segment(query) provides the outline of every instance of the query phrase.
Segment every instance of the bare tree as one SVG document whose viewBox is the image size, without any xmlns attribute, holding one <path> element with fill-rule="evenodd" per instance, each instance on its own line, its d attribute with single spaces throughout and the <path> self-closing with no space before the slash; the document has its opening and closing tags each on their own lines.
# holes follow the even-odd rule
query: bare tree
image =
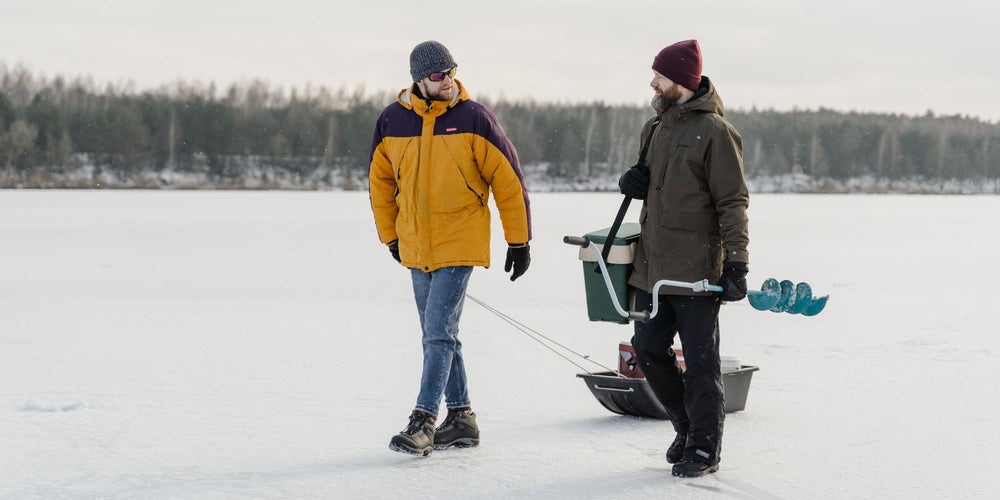
<svg viewBox="0 0 1000 500">
<path fill-rule="evenodd" d="M 38 135 L 38 128 L 22 119 L 16 119 L 11 125 L 9 129 L 0 137 L 0 150 L 3 154 L 4 160 L 4 168 L 10 172 L 12 167 L 31 150 Z"/>
<path fill-rule="evenodd" d="M 597 128 L 597 116 L 596 107 L 592 107 L 587 120 L 587 127 L 584 142 L 584 156 L 582 168 L 582 177 L 586 178 L 591 176 L 591 165 L 590 161 L 592 141 L 595 129 Z"/>
</svg>

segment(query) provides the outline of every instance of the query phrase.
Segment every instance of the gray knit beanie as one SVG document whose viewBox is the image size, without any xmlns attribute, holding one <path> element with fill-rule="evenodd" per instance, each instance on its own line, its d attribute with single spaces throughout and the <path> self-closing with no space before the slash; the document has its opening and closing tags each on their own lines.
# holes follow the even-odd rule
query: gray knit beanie
<svg viewBox="0 0 1000 500">
<path fill-rule="evenodd" d="M 450 53 L 446 47 L 439 42 L 432 40 L 418 44 L 412 51 L 410 55 L 410 72 L 414 82 L 417 82 L 427 77 L 432 73 L 447 70 L 457 66 Z"/>
</svg>

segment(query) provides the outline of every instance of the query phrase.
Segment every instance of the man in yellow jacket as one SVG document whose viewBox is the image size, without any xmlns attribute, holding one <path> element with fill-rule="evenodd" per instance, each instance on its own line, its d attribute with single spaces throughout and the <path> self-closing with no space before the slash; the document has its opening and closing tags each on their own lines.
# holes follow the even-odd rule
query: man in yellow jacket
<svg viewBox="0 0 1000 500">
<path fill-rule="evenodd" d="M 436 40 L 419 43 L 410 54 L 410 70 L 413 81 L 379 116 L 372 139 L 369 178 L 370 200 L 380 241 L 387 245 L 392 257 L 410 270 L 423 337 L 423 370 L 418 398 L 406 428 L 391 439 L 389 447 L 395 451 L 426 456 L 434 449 L 477 446 L 480 438 L 475 415 L 471 410 L 458 328 L 468 282 L 473 266 L 490 266 L 490 210 L 487 203 L 492 190 L 508 246 L 504 271 L 512 271 L 511 281 L 524 274 L 530 264 L 529 243 L 531 236 L 529 200 L 515 149 L 491 110 L 470 99 L 463 85 L 454 78 L 457 66 L 447 48 Z M 435 423 L 442 394 L 449 414 L 438 428 Z"/>
</svg>

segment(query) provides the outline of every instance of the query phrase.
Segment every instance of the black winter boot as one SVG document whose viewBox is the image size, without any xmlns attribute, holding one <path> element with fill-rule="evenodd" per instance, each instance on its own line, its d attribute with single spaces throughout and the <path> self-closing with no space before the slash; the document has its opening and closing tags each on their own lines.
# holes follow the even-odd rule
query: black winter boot
<svg viewBox="0 0 1000 500">
<path fill-rule="evenodd" d="M 437 416 L 418 410 L 414 410 L 409 417 L 409 423 L 402 431 L 391 439 L 389 448 L 394 451 L 416 455 L 429 456 L 434 449 L 435 431 L 434 423 Z"/>
<path fill-rule="evenodd" d="M 687 431 L 683 432 L 678 432 L 673 442 L 671 443 L 666 452 L 666 461 L 671 464 L 679 462 L 683 457 L 686 446 L 687 438 Z"/>
<path fill-rule="evenodd" d="M 449 409 L 447 416 L 442 425 L 437 428 L 434 438 L 434 449 L 441 450 L 446 449 L 452 446 L 463 448 L 479 446 L 479 431 L 476 419 L 476 414 L 468 408 L 460 409 Z"/>
<path fill-rule="evenodd" d="M 719 467 L 719 463 L 710 464 L 699 460 L 685 459 L 673 466 L 672 471 L 672 475 L 678 477 L 689 477 L 687 478 L 700 477 L 718 471 Z"/>
</svg>

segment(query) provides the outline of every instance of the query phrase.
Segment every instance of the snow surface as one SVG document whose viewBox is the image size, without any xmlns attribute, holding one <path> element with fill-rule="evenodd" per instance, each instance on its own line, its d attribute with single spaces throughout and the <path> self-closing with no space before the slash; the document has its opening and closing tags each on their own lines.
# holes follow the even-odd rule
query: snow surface
<svg viewBox="0 0 1000 500">
<path fill-rule="evenodd" d="M 992 498 L 1000 488 L 997 421 L 1000 344 L 997 317 L 1000 196 L 755 195 L 751 207 L 751 284 L 769 277 L 810 282 L 817 292 L 832 294 L 827 310 L 814 318 L 754 311 L 744 302 L 724 306 L 721 316 L 723 352 L 756 366 L 745 411 L 727 415 L 721 471 L 694 480 L 672 478 L 662 455 L 672 435 L 668 422 L 613 415 L 599 405 L 576 375 L 579 370 L 469 300 L 461 323 L 473 403 L 484 439 L 477 449 L 437 451 L 426 460 L 388 451 L 387 440 L 404 426 L 417 394 L 421 346 L 408 275 L 377 240 L 366 193 L 77 191 L 0 191 L 0 498 L 670 498 Z M 495 218 L 494 268 L 474 272 L 469 293 L 535 329 L 608 366 L 616 366 L 618 342 L 630 338 L 630 327 L 587 321 L 577 249 L 560 243 L 565 234 L 580 234 L 609 225 L 620 201 L 618 194 L 539 193 L 531 197 L 534 222 L 531 269 L 513 285 L 502 272 L 503 241 Z"/>
</svg>

